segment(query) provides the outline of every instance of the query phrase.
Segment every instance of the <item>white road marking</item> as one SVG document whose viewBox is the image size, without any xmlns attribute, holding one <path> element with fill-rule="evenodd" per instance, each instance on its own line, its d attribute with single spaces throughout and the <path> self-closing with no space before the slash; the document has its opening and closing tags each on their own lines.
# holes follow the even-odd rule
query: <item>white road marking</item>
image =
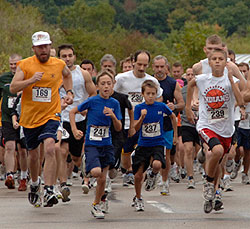
<svg viewBox="0 0 250 229">
<path fill-rule="evenodd" d="M 146 202 L 154 207 L 158 208 L 161 212 L 171 214 L 169 213 L 174 213 L 174 212 L 171 208 L 171 207 L 166 204 L 157 202 L 158 201 L 146 201 Z"/>
</svg>

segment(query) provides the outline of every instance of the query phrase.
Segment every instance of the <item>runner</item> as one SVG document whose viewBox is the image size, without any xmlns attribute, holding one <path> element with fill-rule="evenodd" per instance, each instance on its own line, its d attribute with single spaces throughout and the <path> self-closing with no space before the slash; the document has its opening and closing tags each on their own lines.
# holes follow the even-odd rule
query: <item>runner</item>
<svg viewBox="0 0 250 229">
<path fill-rule="evenodd" d="M 29 151 L 29 167 L 31 178 L 30 192 L 28 198 L 31 204 L 35 206 L 40 197 L 40 180 L 38 176 L 39 172 L 39 154 L 38 148 L 40 143 L 44 142 L 45 155 L 44 174 L 44 180 L 45 184 L 44 189 L 44 207 L 52 207 L 53 205 L 59 203 L 53 191 L 53 185 L 55 178 L 56 163 L 55 152 L 56 133 L 59 125 L 61 108 L 59 91 L 62 81 L 67 93 L 65 97 L 65 102 L 70 105 L 73 101 L 72 84 L 72 79 L 70 71 L 63 61 L 50 56 L 51 41 L 48 32 L 39 31 L 32 35 L 33 50 L 35 55 L 19 62 L 16 73 L 10 85 L 10 92 L 13 93 L 23 90 L 21 105 L 20 125 L 24 127 L 24 133 L 26 140 L 27 147 Z"/>
<path fill-rule="evenodd" d="M 187 92 L 186 111 L 187 117 L 190 122 L 194 124 L 194 114 L 191 108 L 191 102 L 193 95 L 194 88 L 197 84 L 199 91 L 199 99 L 200 103 L 199 110 L 199 118 L 196 128 L 204 142 L 208 145 L 211 151 L 207 160 L 206 171 L 207 176 L 203 191 L 203 196 L 205 200 L 204 207 L 205 213 L 210 213 L 213 208 L 213 202 L 215 198 L 215 188 L 214 184 L 216 181 L 216 176 L 219 172 L 219 165 L 224 155 L 229 152 L 229 151 L 234 130 L 234 111 L 235 97 L 239 106 L 243 105 L 242 97 L 237 86 L 234 82 L 231 71 L 226 74 L 224 70 L 227 64 L 227 55 L 225 51 L 216 48 L 209 56 L 209 63 L 213 73 L 199 75 L 189 83 Z"/>
<path fill-rule="evenodd" d="M 162 101 L 162 90 L 160 87 L 160 85 L 156 79 L 145 72 L 147 68 L 150 61 L 150 52 L 142 50 L 138 50 L 134 55 L 134 60 L 133 64 L 134 66 L 133 70 L 126 72 L 118 74 L 115 78 L 116 82 L 114 90 L 120 93 L 127 95 L 133 107 L 138 104 L 143 103 L 143 98 L 141 94 L 141 86 L 144 81 L 150 79 L 154 81 L 158 87 L 157 94 L 157 99 Z M 125 128 L 127 137 L 126 141 L 124 145 L 124 151 L 122 155 L 122 165 L 126 172 L 123 181 L 123 185 L 127 186 L 134 183 L 133 173 L 132 169 L 131 160 L 131 154 L 134 150 L 135 145 L 137 144 L 138 136 L 135 132 L 133 125 L 129 121 L 129 116 L 126 112 L 125 119 Z"/>
<path fill-rule="evenodd" d="M 58 47 L 58 55 L 60 59 L 62 59 L 70 70 L 72 75 L 73 89 L 74 95 L 73 104 L 67 106 L 62 112 L 63 128 L 69 133 L 69 137 L 66 139 L 62 139 L 61 149 L 61 153 L 62 158 L 60 172 L 61 172 L 60 176 L 61 190 L 62 194 L 64 191 L 62 190 L 66 189 L 65 193 L 70 193 L 69 188 L 66 187 L 67 175 L 67 157 L 69 152 L 75 166 L 80 168 L 81 162 L 82 150 L 84 142 L 84 137 L 86 129 L 86 117 L 81 114 L 76 114 L 76 122 L 77 128 L 83 132 L 84 134 L 82 138 L 78 140 L 75 139 L 73 134 L 71 128 L 69 120 L 69 111 L 80 104 L 84 101 L 89 97 L 96 95 L 96 88 L 88 71 L 82 69 L 79 65 L 75 65 L 74 63 L 76 59 L 75 51 L 72 44 L 63 44 Z M 61 97 L 65 97 L 66 93 L 65 89 L 61 87 L 60 92 Z M 83 183 L 82 187 L 84 192 L 88 192 L 87 187 Z M 63 195 L 67 199 L 68 199 L 68 195 Z M 69 172 L 72 173 L 72 170 Z"/>
<path fill-rule="evenodd" d="M 147 174 L 147 178 L 145 186 L 145 191 L 151 191 L 156 187 L 157 175 L 161 168 L 166 168 L 166 162 L 164 156 L 164 150 L 165 138 L 163 128 L 163 117 L 165 113 L 170 117 L 173 126 L 174 132 L 173 144 L 175 145 L 177 142 L 177 131 L 176 116 L 167 105 L 161 102 L 156 102 L 157 92 L 158 88 L 156 84 L 151 80 L 145 80 L 142 85 L 142 94 L 145 100 L 143 103 L 136 105 L 134 113 L 135 117 L 135 130 L 139 132 L 139 136 L 138 145 L 132 158 L 133 162 L 133 171 L 135 175 L 135 189 L 136 195 L 135 202 L 134 206 L 136 211 L 144 211 L 144 202 L 141 195 L 141 190 L 144 176 L 143 174 L 151 164 L 152 171 Z"/>
<path fill-rule="evenodd" d="M 0 88 L 2 92 L 3 99 L 1 107 L 2 113 L 2 126 L 3 136 L 5 144 L 5 149 L 4 162 L 6 169 L 6 176 L 5 185 L 10 189 L 14 189 L 15 187 L 14 175 L 16 156 L 16 142 L 19 138 L 19 132 L 13 127 L 11 113 L 11 108 L 13 108 L 14 103 L 17 96 L 16 93 L 10 93 L 9 88 L 10 84 L 16 72 L 16 66 L 17 62 L 23 58 L 18 54 L 12 54 L 9 58 L 9 65 L 11 71 L 3 74 L 0 78 Z M 27 177 L 27 156 L 24 152 L 20 152 L 20 156 L 25 159 L 20 161 L 21 170 L 25 173 L 26 171 L 26 179 Z M 22 187 L 19 187 L 19 190 L 26 190 L 26 180 L 22 180 Z M 24 162 L 26 158 L 26 163 Z"/>
<path fill-rule="evenodd" d="M 76 113 L 88 110 L 88 115 L 86 137 L 85 144 L 86 170 L 86 174 L 97 178 L 97 182 L 95 198 L 92 207 L 91 212 L 96 219 L 101 219 L 105 217 L 101 207 L 101 198 L 104 193 L 106 178 L 109 166 L 114 164 L 114 148 L 112 145 L 110 127 L 112 123 L 116 131 L 121 131 L 122 127 L 121 121 L 122 117 L 120 111 L 120 107 L 118 101 L 110 97 L 114 84 L 112 75 L 107 71 L 102 71 L 97 76 L 96 83 L 97 81 L 97 88 L 99 91 L 98 95 L 88 99 L 70 111 L 70 120 L 72 131 L 76 139 L 82 138 L 83 132 L 77 129 L 75 118 Z"/>
<path fill-rule="evenodd" d="M 179 85 L 174 78 L 169 76 L 170 72 L 168 61 L 166 57 L 161 55 L 157 55 L 153 60 L 152 66 L 154 73 L 154 77 L 159 81 L 160 85 L 163 90 L 163 102 L 166 103 L 169 108 L 173 111 L 179 112 L 179 111 L 183 110 L 184 106 L 184 102 L 181 93 L 181 89 Z M 165 137 L 166 157 L 166 168 L 162 170 L 162 186 L 161 195 L 170 195 L 169 186 L 169 182 L 168 178 L 171 165 L 171 157 L 173 157 L 173 161 L 172 168 L 174 165 L 174 156 L 170 153 L 173 146 L 173 129 L 172 124 L 170 119 L 167 115 L 164 119 L 164 123 L 163 128 Z"/>
</svg>

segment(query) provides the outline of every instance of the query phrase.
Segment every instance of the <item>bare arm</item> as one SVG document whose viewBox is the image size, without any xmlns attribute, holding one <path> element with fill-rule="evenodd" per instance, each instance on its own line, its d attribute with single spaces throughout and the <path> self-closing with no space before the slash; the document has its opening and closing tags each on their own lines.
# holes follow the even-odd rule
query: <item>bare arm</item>
<svg viewBox="0 0 250 229">
<path fill-rule="evenodd" d="M 110 108 L 106 107 L 104 107 L 103 113 L 107 116 L 109 116 L 112 120 L 113 125 L 115 130 L 118 132 L 122 130 L 122 126 L 121 121 L 117 119 L 116 115 L 114 113 Z"/>
<path fill-rule="evenodd" d="M 86 90 L 89 95 L 89 97 L 94 96 L 97 94 L 96 90 L 96 86 L 95 86 L 89 73 L 90 72 L 84 71 L 86 70 L 81 69 L 82 74 L 85 81 L 85 86 Z"/>
<path fill-rule="evenodd" d="M 18 66 L 16 70 L 16 72 L 14 76 L 10 85 L 10 92 L 14 94 L 18 92 L 23 90 L 23 89 L 36 82 L 41 80 L 42 76 L 43 76 L 43 72 L 37 72 L 30 78 L 26 80 L 24 80 L 24 74 L 20 67 Z"/>
<path fill-rule="evenodd" d="M 239 87 L 240 91 L 244 90 L 245 86 L 245 80 L 243 76 L 239 70 L 239 68 L 234 63 L 230 61 L 230 62 L 227 63 L 228 72 L 229 71 L 231 71 L 233 76 L 234 76 L 239 79 Z"/>
<path fill-rule="evenodd" d="M 248 72 L 247 83 L 245 89 L 243 93 L 245 103 L 246 102 L 250 102 L 250 71 Z"/>
<path fill-rule="evenodd" d="M 186 115 L 189 121 L 193 124 L 195 123 L 195 116 L 193 112 L 191 107 L 191 103 L 193 98 L 194 88 L 196 86 L 196 82 L 194 78 L 193 80 L 192 80 L 188 83 L 187 94 L 186 101 L 186 105 L 185 112 L 186 110 Z"/>
<path fill-rule="evenodd" d="M 128 113 L 130 121 L 130 126 L 128 132 L 128 136 L 131 137 L 136 133 L 134 126 L 134 114 L 133 109 L 129 110 L 128 109 Z"/>
<path fill-rule="evenodd" d="M 66 92 L 65 101 L 68 104 L 72 104 L 73 102 L 73 96 L 72 92 L 68 91 L 71 90 L 72 90 L 73 85 L 72 81 L 72 77 L 71 72 L 67 66 L 65 66 L 62 72 L 63 78 L 63 86 Z"/>
<path fill-rule="evenodd" d="M 134 121 L 134 126 L 136 131 L 138 131 L 140 129 L 144 119 L 146 117 L 147 111 L 146 109 L 142 109 L 141 111 L 141 115 L 139 119 Z"/>
<path fill-rule="evenodd" d="M 69 115 L 70 123 L 73 135 L 74 135 L 75 139 L 79 140 L 80 139 L 83 137 L 83 132 L 80 130 L 78 130 L 76 125 L 75 118 L 76 113 L 78 113 L 79 112 L 77 107 L 74 107 L 71 111 L 70 109 Z"/>
<path fill-rule="evenodd" d="M 172 111 L 172 115 L 171 113 L 170 117 L 174 132 L 173 144 L 176 145 L 178 141 L 178 137 L 177 126 L 176 116 Z"/>
<path fill-rule="evenodd" d="M 202 74 L 202 66 L 201 62 L 197 62 L 199 63 L 194 64 L 192 68 L 193 70 L 193 72 L 195 76 L 198 75 Z M 193 96 L 193 100 L 194 104 L 198 104 L 199 103 L 198 100 L 199 102 L 198 95 L 198 89 L 196 85 L 195 87 Z"/>
<path fill-rule="evenodd" d="M 234 83 L 233 76 L 232 78 L 232 73 L 229 69 L 228 76 L 229 80 L 231 84 L 233 92 L 235 96 L 237 103 L 237 105 L 241 107 L 241 105 L 242 107 L 244 103 L 243 98 L 240 92 L 238 87 L 238 83 Z"/>
<path fill-rule="evenodd" d="M 181 89 L 178 83 L 176 83 L 176 87 L 174 92 L 174 96 L 176 100 L 177 103 L 174 106 L 175 110 L 180 111 L 182 111 L 184 109 L 185 105 L 181 91 Z"/>
</svg>

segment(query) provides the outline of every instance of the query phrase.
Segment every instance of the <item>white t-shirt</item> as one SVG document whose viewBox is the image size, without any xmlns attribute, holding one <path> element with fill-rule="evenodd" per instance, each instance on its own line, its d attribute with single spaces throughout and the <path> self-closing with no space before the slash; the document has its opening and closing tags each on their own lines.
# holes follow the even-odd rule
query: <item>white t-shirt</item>
<svg viewBox="0 0 250 229">
<path fill-rule="evenodd" d="M 152 80 L 158 87 L 157 93 L 157 97 L 159 97 L 162 95 L 163 89 L 161 88 L 159 83 L 157 79 L 150 75 L 146 73 L 144 77 L 142 78 L 135 77 L 133 70 L 130 71 L 118 74 L 115 78 L 116 82 L 114 88 L 115 91 L 121 93 L 128 95 L 129 100 L 134 108 L 137 104 L 144 102 L 143 95 L 142 97 L 141 91 L 141 87 L 142 83 L 146 80 Z M 125 118 L 125 129 L 129 129 L 129 118 L 127 110 L 126 109 Z"/>
<path fill-rule="evenodd" d="M 213 131 L 219 135 L 223 137 L 227 138 L 232 136 L 234 132 L 234 110 L 235 98 L 232 89 L 231 84 L 228 78 L 227 74 L 225 74 L 221 77 L 213 77 L 211 73 L 196 76 L 196 83 L 199 90 L 199 119 L 196 126 L 198 132 L 202 129 L 207 128 Z"/>
<path fill-rule="evenodd" d="M 62 120 L 65 121 L 69 122 L 69 111 L 80 104 L 88 98 L 89 96 L 86 90 L 85 86 L 85 82 L 81 69 L 79 65 L 76 65 L 76 67 L 72 72 L 71 70 L 73 87 L 72 89 L 74 94 L 73 102 L 72 104 L 67 106 L 62 112 Z M 86 117 L 85 117 L 80 114 L 76 114 L 75 119 L 76 122 L 79 122 L 85 120 Z M 60 91 L 60 96 L 63 97 L 66 95 L 64 88 L 61 88 Z"/>
<path fill-rule="evenodd" d="M 245 110 L 246 114 L 246 118 L 245 120 L 241 120 L 239 124 L 239 127 L 245 129 L 250 129 L 250 103 L 247 103 L 246 109 Z"/>
</svg>

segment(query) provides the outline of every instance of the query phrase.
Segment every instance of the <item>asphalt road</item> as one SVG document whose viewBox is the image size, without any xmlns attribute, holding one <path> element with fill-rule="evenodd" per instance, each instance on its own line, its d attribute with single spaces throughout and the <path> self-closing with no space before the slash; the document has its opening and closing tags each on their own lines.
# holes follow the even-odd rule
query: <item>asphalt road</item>
<svg viewBox="0 0 250 229">
<path fill-rule="evenodd" d="M 74 180 L 71 189 L 71 201 L 68 203 L 61 203 L 51 208 L 35 208 L 29 204 L 27 197 L 29 191 L 21 192 L 14 190 L 8 190 L 4 185 L 3 181 L 0 182 L 0 228 L 51 228 L 55 229 L 72 228 L 103 228 L 115 229 L 129 228 L 144 229 L 151 228 L 155 229 L 166 228 L 239 228 L 250 228 L 250 185 L 245 185 L 241 184 L 241 173 L 232 184 L 235 191 L 229 192 L 223 192 L 223 196 L 224 210 L 220 212 L 212 212 L 206 215 L 203 211 L 202 186 L 201 175 L 197 173 L 195 176 L 196 181 L 196 189 L 190 190 L 186 189 L 187 179 L 183 180 L 178 184 L 171 182 L 170 189 L 170 196 L 160 196 L 160 187 L 150 192 L 143 191 L 143 196 L 145 203 L 145 212 L 137 212 L 130 206 L 134 193 L 133 187 L 122 187 L 122 179 L 120 174 L 112 184 L 113 189 L 109 195 L 110 205 L 110 213 L 105 215 L 105 219 L 99 220 L 95 219 L 90 213 L 90 206 L 94 197 L 94 190 L 92 189 L 87 196 L 82 193 L 80 180 Z"/>
</svg>

